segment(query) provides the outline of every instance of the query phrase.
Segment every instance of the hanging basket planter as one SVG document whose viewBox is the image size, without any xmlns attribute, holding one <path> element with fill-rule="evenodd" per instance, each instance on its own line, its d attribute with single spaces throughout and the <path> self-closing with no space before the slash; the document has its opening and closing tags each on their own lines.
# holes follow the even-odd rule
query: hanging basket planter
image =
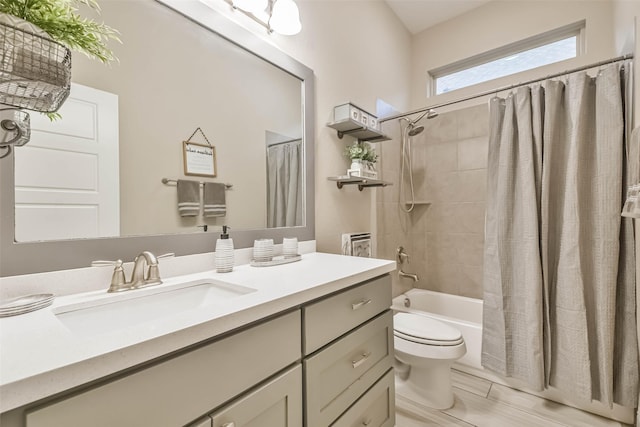
<svg viewBox="0 0 640 427">
<path fill-rule="evenodd" d="M 71 53 L 68 48 L 55 41 L 45 32 L 36 26 L 22 19 L 6 14 L 0 14 L 0 103 L 41 112 L 56 112 L 69 95 L 71 78 Z"/>
</svg>

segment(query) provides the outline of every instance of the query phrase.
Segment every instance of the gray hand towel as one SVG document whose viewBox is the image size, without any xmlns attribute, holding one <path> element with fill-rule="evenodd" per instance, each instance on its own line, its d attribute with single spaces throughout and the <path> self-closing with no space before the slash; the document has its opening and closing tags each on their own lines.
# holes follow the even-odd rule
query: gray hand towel
<svg viewBox="0 0 640 427">
<path fill-rule="evenodd" d="M 200 184 L 198 181 L 184 180 L 177 180 L 178 206 L 178 210 L 181 217 L 189 217 L 198 216 L 200 209 Z"/>
<path fill-rule="evenodd" d="M 226 198 L 225 194 L 226 190 L 225 184 L 219 183 L 206 182 L 204 185 L 203 197 L 204 201 L 204 217 L 222 217 L 226 215 Z"/>
</svg>

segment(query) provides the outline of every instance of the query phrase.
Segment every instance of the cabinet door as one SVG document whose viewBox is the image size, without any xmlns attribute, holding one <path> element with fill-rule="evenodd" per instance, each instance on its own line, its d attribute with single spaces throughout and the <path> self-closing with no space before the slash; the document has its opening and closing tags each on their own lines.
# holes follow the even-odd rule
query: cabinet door
<svg viewBox="0 0 640 427">
<path fill-rule="evenodd" d="M 302 427 L 302 371 L 301 364 L 297 366 L 219 411 L 211 415 L 214 427 Z"/>
</svg>

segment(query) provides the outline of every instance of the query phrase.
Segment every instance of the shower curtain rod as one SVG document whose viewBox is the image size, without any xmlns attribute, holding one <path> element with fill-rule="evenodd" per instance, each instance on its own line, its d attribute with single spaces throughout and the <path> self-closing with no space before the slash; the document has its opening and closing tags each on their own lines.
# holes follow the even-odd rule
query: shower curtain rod
<svg viewBox="0 0 640 427">
<path fill-rule="evenodd" d="M 297 139 L 293 139 L 279 142 L 275 143 L 267 144 L 267 147 L 271 147 L 279 145 L 287 144 L 291 143 L 300 142 L 302 141 L 301 138 L 295 138 Z"/>
<path fill-rule="evenodd" d="M 622 56 L 594 63 L 543 77 L 515 84 L 510 85 L 495 89 L 464 97 L 447 102 L 414 110 L 406 113 L 398 114 L 384 118 L 379 119 L 378 122 L 380 123 L 427 111 L 431 109 L 435 109 L 482 97 L 523 86 L 535 83 L 549 79 L 605 65 L 630 59 L 633 59 L 634 55 L 632 54 L 628 54 Z"/>
</svg>

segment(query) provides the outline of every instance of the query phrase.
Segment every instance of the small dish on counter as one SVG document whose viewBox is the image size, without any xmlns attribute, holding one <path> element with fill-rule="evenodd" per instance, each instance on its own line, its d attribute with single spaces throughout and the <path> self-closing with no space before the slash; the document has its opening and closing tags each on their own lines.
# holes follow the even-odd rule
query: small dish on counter
<svg viewBox="0 0 640 427">
<path fill-rule="evenodd" d="M 2 302 L 0 302 L 0 317 L 5 317 L 14 316 L 27 313 L 44 308 L 52 304 L 54 298 L 54 294 L 34 294 L 10 299 Z"/>
<path fill-rule="evenodd" d="M 254 267 L 266 267 L 280 265 L 300 261 L 302 257 L 300 254 L 293 256 L 274 256 L 271 260 L 267 261 L 251 260 L 250 265 Z"/>
</svg>

